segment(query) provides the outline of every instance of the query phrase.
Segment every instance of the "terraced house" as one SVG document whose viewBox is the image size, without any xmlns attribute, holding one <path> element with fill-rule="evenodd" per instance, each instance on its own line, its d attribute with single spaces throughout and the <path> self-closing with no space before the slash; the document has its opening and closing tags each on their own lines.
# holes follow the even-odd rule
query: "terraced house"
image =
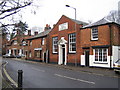
<svg viewBox="0 0 120 90">
<path fill-rule="evenodd" d="M 47 63 L 49 62 L 49 49 L 48 51 L 49 47 L 48 43 L 49 45 L 48 41 L 49 43 L 49 39 L 48 35 L 51 30 L 51 29 L 50 25 L 46 24 L 46 26 L 43 32 L 39 33 L 40 34 L 35 35 L 32 37 L 26 40 L 28 40 L 28 52 L 26 60 L 27 59 L 36 61 L 40 62 L 39 61 Z"/>
<path fill-rule="evenodd" d="M 23 48 L 24 50 L 25 58 L 29 60 L 39 61 L 47 63 L 55 63 L 61 65 L 72 65 L 79 66 L 98 67 L 113 68 L 113 63 L 119 59 L 120 59 L 120 25 L 114 22 L 112 22 L 104 18 L 94 23 L 88 25 L 87 23 L 80 21 L 72 19 L 64 15 L 61 16 L 61 17 L 51 30 L 51 27 L 47 24 L 44 31 L 40 33 L 33 36 L 27 37 L 26 39 L 22 39 L 22 43 L 26 44 L 25 45 L 24 47 L 20 47 L 20 49 L 18 46 L 14 47 L 14 45 L 17 45 L 16 39 L 12 40 L 11 41 L 11 46 L 8 46 L 9 53 L 11 54 L 11 53 L 16 55 L 16 53 L 22 53 Z"/>
<path fill-rule="evenodd" d="M 11 55 L 13 57 L 21 56 L 19 57 L 24 56 L 25 56 L 25 59 L 27 54 L 28 53 L 26 53 L 28 49 L 28 43 L 27 39 L 31 37 L 32 37 L 31 32 L 31 30 L 28 30 L 28 35 L 21 35 L 19 34 L 19 30 L 17 30 L 17 35 L 11 40 L 7 43 L 7 45 L 6 54 Z"/>
<path fill-rule="evenodd" d="M 82 49 L 81 61 L 81 65 L 86 66 L 102 67 L 111 68 L 113 67 L 113 63 L 119 59 L 120 59 L 120 25 L 114 22 L 112 22 L 108 20 L 105 18 L 102 19 L 90 25 L 85 26 L 80 29 L 80 44 L 81 42 L 80 46 Z"/>
</svg>

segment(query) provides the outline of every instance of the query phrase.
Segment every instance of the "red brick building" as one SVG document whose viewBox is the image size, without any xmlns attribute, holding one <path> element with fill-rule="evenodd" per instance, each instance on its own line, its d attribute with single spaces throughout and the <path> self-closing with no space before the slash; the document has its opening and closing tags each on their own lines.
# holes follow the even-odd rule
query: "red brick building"
<svg viewBox="0 0 120 90">
<path fill-rule="evenodd" d="M 26 58 L 26 52 L 28 48 L 28 43 L 27 39 L 31 37 L 32 37 L 31 32 L 31 30 L 28 30 L 28 35 L 20 35 L 18 30 L 17 32 L 17 35 L 11 40 L 9 41 L 7 45 L 6 54 L 16 56 L 16 57 L 19 56 L 25 56 Z"/>
<path fill-rule="evenodd" d="M 80 52 L 81 54 L 80 45 L 80 28 L 84 26 L 85 25 L 87 25 L 87 23 L 80 21 L 69 18 L 63 15 L 56 24 L 53 28 L 49 34 L 49 53 L 50 63 L 56 63 L 60 65 L 63 64 L 65 65 L 70 64 L 76 65 L 80 64 Z"/>
<path fill-rule="evenodd" d="M 48 35 L 51 30 L 51 28 L 47 23 L 46 26 L 43 32 L 39 33 L 39 34 L 34 36 L 31 38 L 27 39 L 29 44 L 28 47 L 28 52 L 27 59 L 31 60 L 44 62 L 48 63 L 49 61 L 49 57 L 48 52 L 49 54 L 48 50 L 49 44 L 48 46 L 49 39 Z"/>
<path fill-rule="evenodd" d="M 45 30 L 42 32 L 32 37 L 29 34 L 29 36 L 25 38 L 25 36 L 22 40 L 18 40 L 21 38 L 17 38 L 17 37 L 10 41 L 10 46 L 8 46 L 8 53 L 11 54 L 17 55 L 18 54 L 22 54 L 22 53 L 24 49 L 24 52 L 26 59 L 40 61 L 48 63 L 56 63 L 60 65 L 62 64 L 65 65 L 71 64 L 74 65 L 96 67 L 102 67 L 111 68 L 113 67 L 113 63 L 119 59 L 120 59 L 120 25 L 116 23 L 110 21 L 105 18 L 102 19 L 92 24 L 88 25 L 84 22 L 72 19 L 63 15 L 59 20 L 54 26 L 52 30 L 49 25 L 46 25 Z M 15 41 L 19 41 L 22 43 L 16 44 L 17 42 Z"/>
<path fill-rule="evenodd" d="M 90 25 L 84 26 L 86 27 L 81 28 L 80 33 L 80 48 L 82 48 L 81 59 L 81 65 L 86 66 L 104 67 L 110 68 L 108 67 L 113 67 L 113 63 L 117 60 L 120 59 L 120 25 L 119 25 L 116 23 L 110 21 L 104 18 L 100 20 L 99 21 L 94 23 Z"/>
</svg>

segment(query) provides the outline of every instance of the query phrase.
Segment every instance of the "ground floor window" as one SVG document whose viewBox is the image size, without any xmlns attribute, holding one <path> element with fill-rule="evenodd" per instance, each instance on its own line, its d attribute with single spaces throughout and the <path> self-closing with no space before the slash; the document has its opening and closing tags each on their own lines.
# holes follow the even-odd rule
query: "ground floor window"
<svg viewBox="0 0 120 90">
<path fill-rule="evenodd" d="M 95 61 L 106 62 L 107 62 L 107 49 L 105 48 L 103 49 L 95 49 Z"/>
<path fill-rule="evenodd" d="M 41 50 L 36 50 L 35 53 L 35 57 L 40 58 L 42 57 L 41 52 L 42 54 Z"/>
</svg>

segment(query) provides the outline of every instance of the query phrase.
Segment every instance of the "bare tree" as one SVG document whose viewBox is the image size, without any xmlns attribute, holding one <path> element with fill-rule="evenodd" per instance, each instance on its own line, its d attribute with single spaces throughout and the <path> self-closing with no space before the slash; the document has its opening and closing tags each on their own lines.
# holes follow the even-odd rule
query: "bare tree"
<svg viewBox="0 0 120 90">
<path fill-rule="evenodd" d="M 32 1 L 30 0 L 1 0 L 0 3 L 0 20 L 12 15 L 17 13 L 23 8 L 32 4 Z"/>
<path fill-rule="evenodd" d="M 117 23 L 120 24 L 120 11 L 115 10 L 113 10 L 111 11 L 110 12 L 108 15 L 108 16 L 105 17 L 109 20 Z"/>
</svg>

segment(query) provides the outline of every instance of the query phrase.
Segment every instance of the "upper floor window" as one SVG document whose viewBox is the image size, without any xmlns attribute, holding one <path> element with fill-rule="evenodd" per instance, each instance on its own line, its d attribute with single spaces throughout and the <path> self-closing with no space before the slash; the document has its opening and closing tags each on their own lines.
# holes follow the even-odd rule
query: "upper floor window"
<svg viewBox="0 0 120 90">
<path fill-rule="evenodd" d="M 58 51 L 58 37 L 53 37 L 53 42 L 52 40 L 53 44 L 53 53 L 57 53 Z"/>
<path fill-rule="evenodd" d="M 103 49 L 95 49 L 95 61 L 103 62 L 107 62 L 107 49 L 105 48 Z"/>
<path fill-rule="evenodd" d="M 76 51 L 76 34 L 74 33 L 70 34 L 69 35 L 69 52 L 71 53 L 75 53 Z"/>
<path fill-rule="evenodd" d="M 22 41 L 22 45 L 24 46 L 27 45 L 27 41 Z"/>
<path fill-rule="evenodd" d="M 44 45 L 45 43 L 45 38 L 42 38 L 42 43 L 40 44 Z"/>
<path fill-rule="evenodd" d="M 59 31 L 63 30 L 68 29 L 68 22 L 64 23 L 59 25 Z"/>
<path fill-rule="evenodd" d="M 17 45 L 17 41 L 15 39 L 14 44 L 15 45 Z"/>
<path fill-rule="evenodd" d="M 92 28 L 91 31 L 91 40 L 98 40 L 98 28 Z"/>
</svg>

